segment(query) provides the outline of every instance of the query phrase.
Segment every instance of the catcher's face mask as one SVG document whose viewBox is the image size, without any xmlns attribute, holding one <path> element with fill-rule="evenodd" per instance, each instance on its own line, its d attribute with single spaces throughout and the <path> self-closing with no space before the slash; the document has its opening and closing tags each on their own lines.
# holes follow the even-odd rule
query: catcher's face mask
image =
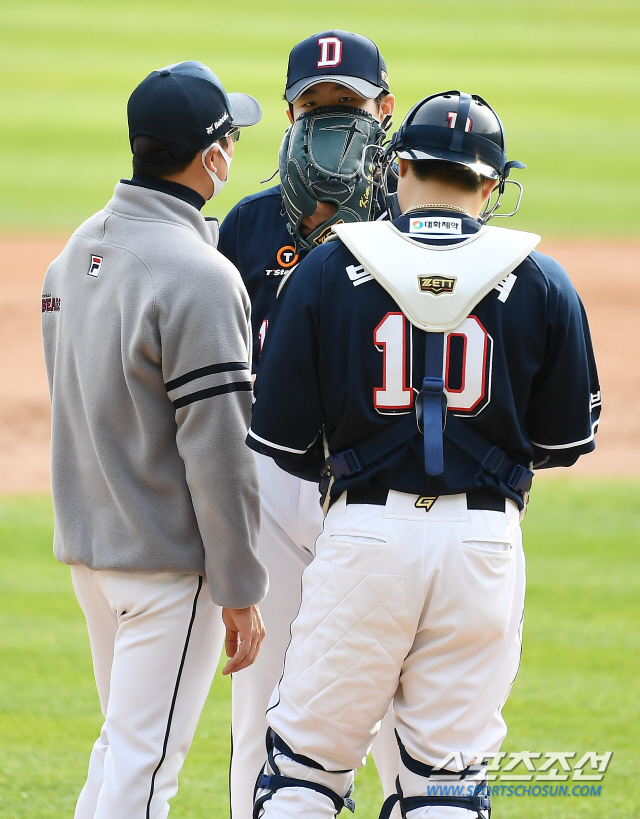
<svg viewBox="0 0 640 819">
<path fill-rule="evenodd" d="M 377 190 L 373 178 L 385 132 L 381 124 L 368 112 L 346 106 L 327 106 L 300 115 L 286 133 L 279 153 L 279 169 L 284 205 L 289 218 L 289 228 L 298 247 L 311 248 L 324 242 L 330 234 L 332 224 L 348 222 L 369 221 Z M 302 223 L 304 219 L 314 214 L 318 200 L 335 203 L 336 213 L 304 236 Z"/>
</svg>

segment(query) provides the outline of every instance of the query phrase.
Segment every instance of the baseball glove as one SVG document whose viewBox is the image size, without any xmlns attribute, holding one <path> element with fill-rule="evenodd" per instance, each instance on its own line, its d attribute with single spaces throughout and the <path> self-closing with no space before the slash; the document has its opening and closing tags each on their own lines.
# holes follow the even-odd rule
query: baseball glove
<svg viewBox="0 0 640 819">
<path fill-rule="evenodd" d="M 289 227 L 298 247 L 311 248 L 324 242 L 330 234 L 332 225 L 343 222 L 369 221 L 376 194 L 373 179 L 385 132 L 381 124 L 368 112 L 346 106 L 328 106 L 300 115 L 286 132 L 279 154 L 279 169 L 284 206 L 289 218 Z M 305 236 L 301 231 L 302 221 L 315 212 L 318 200 L 334 203 L 337 207 L 336 213 Z"/>
</svg>

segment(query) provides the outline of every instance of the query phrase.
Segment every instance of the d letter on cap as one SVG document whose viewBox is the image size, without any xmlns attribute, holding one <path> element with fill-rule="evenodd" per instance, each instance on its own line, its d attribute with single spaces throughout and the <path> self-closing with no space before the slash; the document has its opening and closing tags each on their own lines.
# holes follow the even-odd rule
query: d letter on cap
<svg viewBox="0 0 640 819">
<path fill-rule="evenodd" d="M 321 56 L 316 67 L 329 67 L 336 66 L 341 62 L 342 54 L 342 41 L 336 37 L 327 37 L 325 38 L 319 38 L 318 43 L 321 50 Z"/>
</svg>

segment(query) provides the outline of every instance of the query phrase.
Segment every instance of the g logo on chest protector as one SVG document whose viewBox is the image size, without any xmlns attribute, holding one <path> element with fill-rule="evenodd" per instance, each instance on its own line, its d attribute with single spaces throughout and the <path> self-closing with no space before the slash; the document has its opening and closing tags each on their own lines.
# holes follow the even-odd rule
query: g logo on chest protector
<svg viewBox="0 0 640 819">
<path fill-rule="evenodd" d="M 453 293 L 456 282 L 456 277 L 430 276 L 426 276 L 422 275 L 417 277 L 420 292 L 428 292 L 435 296 L 447 293 Z"/>
</svg>

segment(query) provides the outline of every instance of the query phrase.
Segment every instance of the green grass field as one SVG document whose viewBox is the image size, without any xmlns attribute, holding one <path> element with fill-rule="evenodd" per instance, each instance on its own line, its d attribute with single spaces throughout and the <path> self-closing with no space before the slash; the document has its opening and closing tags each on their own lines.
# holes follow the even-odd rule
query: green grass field
<svg viewBox="0 0 640 819">
<path fill-rule="evenodd" d="M 218 5 L 195 0 L 186 5 L 162 0 L 1 0 L 0 5 L 0 233 L 70 231 L 107 201 L 117 180 L 130 174 L 125 105 L 132 88 L 151 70 L 187 58 L 208 63 L 229 89 L 255 94 L 265 110 L 262 124 L 242 134 L 229 186 L 204 212 L 220 216 L 273 172 L 286 122 L 282 94 L 288 52 L 294 43 L 316 31 L 334 27 L 357 31 L 375 39 L 386 59 L 397 102 L 396 126 L 413 103 L 429 93 L 454 87 L 483 95 L 499 112 L 507 129 L 509 158 L 525 161 L 529 168 L 517 176 L 526 186 L 522 211 L 508 225 L 543 232 L 546 236 L 637 237 L 640 158 L 636 145 L 640 122 L 640 4 L 635 0 L 461 0 L 392 8 L 381 0 L 327 0 L 314 6 L 285 0 Z M 495 819 L 634 817 L 640 814 L 637 683 L 640 673 L 638 623 L 640 592 L 636 555 L 640 534 L 640 482 L 579 480 L 565 477 L 538 482 L 525 526 L 529 581 L 522 667 L 505 711 L 510 728 L 505 751 L 614 753 L 598 797 L 523 797 L 495 796 Z M 68 572 L 51 555 L 52 513 L 49 497 L 0 498 L 0 816 L 4 819 L 70 818 L 100 721 L 84 622 L 73 595 Z M 177 819 L 219 819 L 226 816 L 230 682 L 217 675 L 170 814 Z M 358 819 L 375 819 L 381 801 L 372 764 L 358 775 Z"/>
<path fill-rule="evenodd" d="M 527 185 L 523 207 L 510 226 L 543 231 L 546 235 L 637 236 L 640 157 L 636 147 L 640 118 L 640 4 L 635 0 L 459 0 L 453 4 L 426 0 L 418 5 L 393 8 L 381 0 L 327 0 L 313 5 L 284 0 L 218 4 L 194 0 L 187 4 L 156 0 L 5 0 L 0 5 L 0 59 L 2 94 L 0 116 L 0 232 L 71 230 L 108 200 L 118 178 L 129 175 L 130 159 L 126 127 L 126 101 L 133 88 L 150 70 L 184 59 L 198 59 L 212 66 L 229 89 L 253 93 L 264 106 L 263 122 L 243 136 L 229 187 L 205 212 L 221 216 L 242 196 L 259 189 L 259 181 L 275 171 L 277 152 L 286 124 L 282 95 L 288 51 L 300 39 L 327 28 L 354 30 L 375 38 L 385 56 L 398 104 L 397 125 L 412 104 L 429 93 L 455 88 L 481 94 L 499 111 L 507 129 L 509 156 L 529 164 L 518 177 Z"/>
<path fill-rule="evenodd" d="M 640 769 L 637 752 L 639 652 L 640 579 L 637 570 L 637 547 L 640 537 L 640 482 L 579 480 L 566 477 L 538 481 L 524 526 L 529 569 L 523 662 L 505 711 L 510 730 L 504 750 L 542 752 L 576 751 L 575 761 L 587 751 L 614 752 L 598 796 L 539 797 L 498 795 L 493 799 L 496 819 L 529 819 L 534 816 L 570 819 L 638 816 Z M 84 622 L 72 592 L 68 569 L 56 563 L 51 553 L 53 515 L 49 497 L 0 498 L 0 815 L 5 819 L 65 819 L 70 816 L 85 773 L 90 748 L 99 730 L 100 716 Z M 173 819 L 220 819 L 228 814 L 226 794 L 229 724 L 229 681 L 217 675 L 171 811 Z M 380 802 L 372 764 L 358 776 L 356 793 L 359 819 L 375 819 Z"/>
</svg>

